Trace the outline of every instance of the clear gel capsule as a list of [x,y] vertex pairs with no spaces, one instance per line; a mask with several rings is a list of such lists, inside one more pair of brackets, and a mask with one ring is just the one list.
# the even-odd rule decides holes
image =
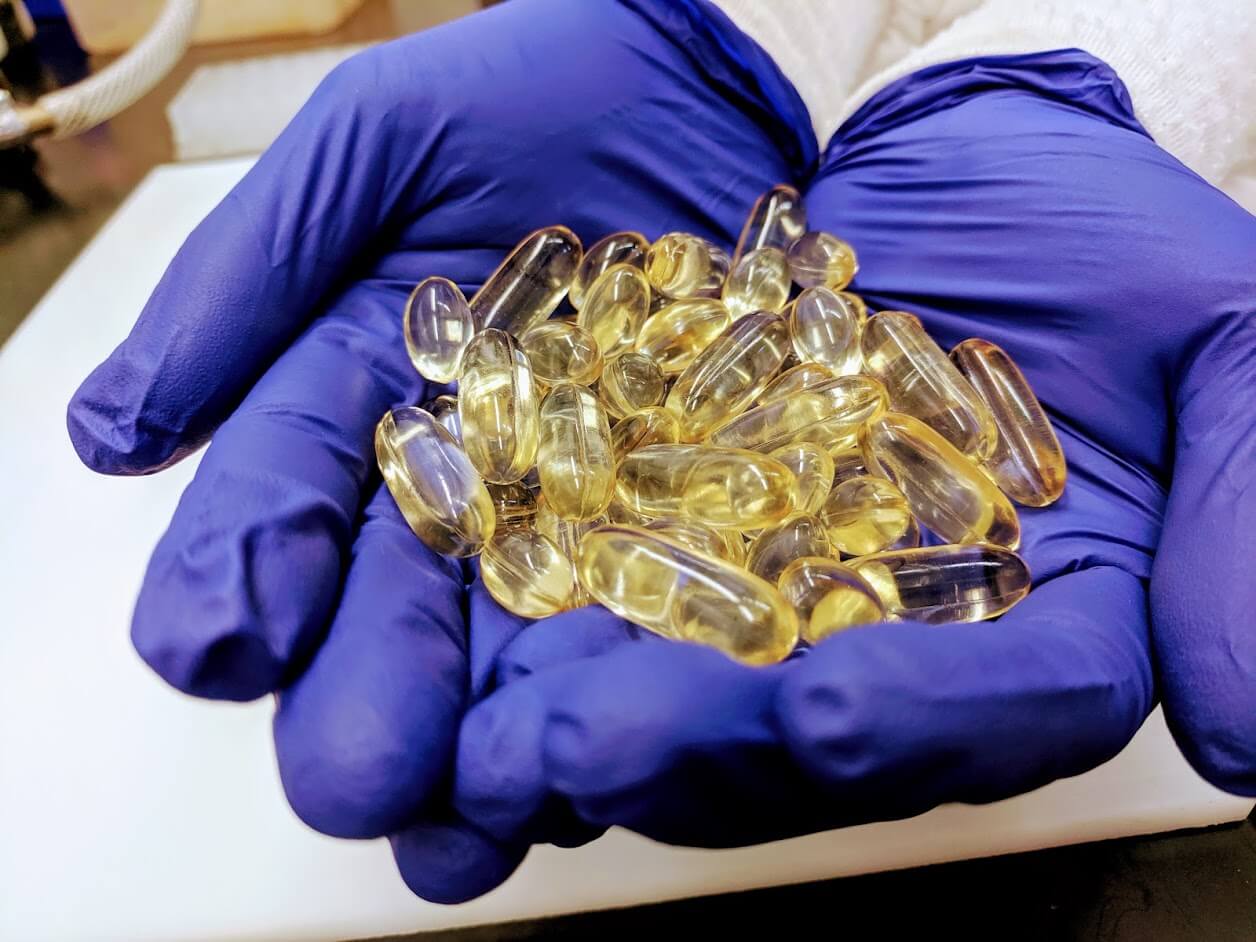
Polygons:
[[1007,353],[994,344],[978,339],[969,339],[956,346],[950,354],[952,360],[989,408],[997,431],[996,443],[992,454],[984,463],[985,469],[1011,499],[1023,505],[1039,507],[1053,503],[1062,493],[1067,475],[1065,457],[1048,418],[1022,373]]
[[535,380],[547,386],[553,386],[563,382],[588,386],[597,380],[603,370],[603,358],[598,346],[590,332],[574,323],[561,320],[550,320],[536,325],[527,331],[520,340],[520,346],[527,355]]
[[967,457],[931,428],[913,417],[891,412],[868,424],[860,432],[860,443],[865,465],[874,473],[888,478],[903,492],[910,508],[921,524],[949,543],[989,542],[1013,548],[1019,544],[1020,531],[1018,518],[1012,505],[992,481]]
[[912,528],[914,520],[906,498],[894,484],[885,478],[862,476],[851,478],[839,484],[829,493],[820,513],[832,543],[841,552],[849,556],[859,556],[884,550],[902,540]]
[[855,251],[849,244],[827,232],[815,231],[803,235],[790,245],[787,255],[793,279],[801,287],[825,286],[834,289],[844,288],[851,281],[858,269]]
[[776,374],[784,359],[788,348],[788,323],[778,315],[761,312],[749,315],[734,323],[691,363],[677,379],[664,404],[680,418],[682,441],[700,441],[714,428],[742,412],[762,391]]
[[458,400],[456,396],[450,395],[441,395],[423,404],[422,408],[431,414],[442,427],[461,445],[462,441],[461,421],[458,412]]
[[633,511],[652,517],[681,517],[716,527],[731,527],[746,530],[767,526],[786,517],[794,508],[796,483],[792,473],[780,462],[755,452],[695,445],[654,445],[636,451],[625,458],[619,466],[617,493],[619,499]]
[[839,631],[856,625],[876,623],[886,620],[886,611],[879,597],[871,585],[853,569],[833,559],[816,557],[805,557],[792,561],[779,576],[778,588],[785,600],[793,607],[798,618],[802,638],[814,644]]
[[929,337],[918,318],[902,311],[883,311],[868,320],[863,333],[862,348],[866,372],[880,379],[889,393],[891,409],[911,415],[927,424],[961,451],[980,462],[990,455],[996,443],[997,433],[991,413],[972,387],[937,344]]
[[617,419],[651,406],[659,406],[664,400],[667,389],[666,378],[655,362],[649,357],[639,353],[628,352],[614,358],[606,364],[598,385],[598,394],[609,418]]
[[826,367],[815,363],[800,363],[785,369],[766,387],[757,400],[757,405],[764,405],[776,399],[788,397],[802,390],[818,386],[836,378],[835,374]]
[[470,308],[480,328],[497,328],[518,337],[535,324],[547,319],[563,299],[582,260],[582,248],[579,238],[564,226],[551,226],[532,232],[516,246],[470,301]]
[[530,527],[534,525],[537,512],[537,497],[524,482],[514,482],[509,484],[501,484],[485,483],[494,507],[498,531],[523,527]]
[[581,582],[594,598],[619,616],[666,637],[709,645],[747,664],[768,664],[783,660],[797,643],[798,629],[795,614],[773,586],[724,560],[695,551],[679,542],[641,528],[608,525],[587,535],[581,546],[578,569]]
[[458,399],[464,446],[473,464],[487,482],[504,483],[520,480],[535,463],[539,431],[539,414],[536,389],[528,359],[511,336],[501,330],[490,328],[479,333],[468,346],[464,356]]
[[830,491],[834,476],[834,461],[825,448],[817,443],[803,441],[784,445],[769,452],[769,456],[781,462],[794,474],[797,482],[796,506],[800,512],[810,514],[817,513],[823,505]]
[[615,466],[607,418],[596,396],[585,388],[567,382],[554,387],[544,401],[540,411],[540,435],[537,464],[542,490],[548,505],[559,518],[570,520],[588,520],[603,515],[614,493]]
[[1022,599],[1030,591],[1031,579],[1027,566],[1017,554],[1003,547],[986,544],[946,545],[882,552],[852,560],[850,564],[877,592],[886,608],[903,619],[934,624],[977,621],[1001,615]]
[[867,304],[861,296],[853,292],[847,291],[838,291],[837,293],[842,299],[848,303],[855,312],[862,328],[869,316]]
[[802,198],[797,190],[790,186],[778,184],[757,198],[747,218],[738,240],[734,256],[735,262],[751,251],[767,247],[775,248],[783,251],[806,232],[806,213]]
[[730,261],[726,252],[708,240],[692,234],[673,232],[662,236],[652,244],[646,257],[645,272],[653,289],[671,298],[716,297],[729,271]]
[[712,445],[766,451],[797,441],[812,441],[833,452],[845,451],[856,444],[858,430],[865,423],[883,413],[886,406],[886,392],[875,379],[860,375],[835,378],[820,385],[799,391],[788,397],[776,399],[736,416],[712,431],[706,440]]
[[857,476],[869,475],[869,471],[865,466],[862,452],[857,440],[852,448],[833,453],[834,469],[833,486],[835,487],[844,481]]
[[722,302],[712,299],[690,299],[671,303],[647,319],[636,341],[636,351],[653,359],[665,375],[679,374],[726,329],[732,321],[732,317]]
[[607,513],[607,520],[612,523],[634,526],[645,526],[657,519],[637,512],[625,504],[617,496],[611,500]]
[[591,285],[577,318],[577,323],[589,331],[604,356],[610,358],[632,348],[649,312],[651,295],[648,281],[640,269],[627,264],[619,264],[608,269]]
[[650,406],[623,417],[611,428],[611,446],[617,463],[635,450],[657,444],[676,444],[679,440],[679,422],[671,412],[660,406]]
[[793,303],[790,313],[790,324],[793,349],[800,361],[822,364],[837,375],[849,375],[857,373],[862,369],[862,352],[860,344],[863,322],[856,308],[841,295],[823,286],[806,289]]
[[788,300],[791,288],[791,277],[787,260],[782,250],[775,248],[761,248],[746,254],[731,271],[722,289],[721,299],[735,321],[755,310],[780,311]]
[[[566,520],[558,517],[549,506],[543,495],[538,500],[538,508],[535,529],[549,538],[572,564],[577,559],[580,543],[588,533],[609,522],[609,518],[604,516],[585,521]],[[568,608],[579,608],[591,603],[589,596],[577,580]]]
[[738,531],[726,529],[718,530],[698,523],[677,518],[659,518],[643,523],[645,529],[660,533],[695,550],[738,565],[744,565],[746,554],[746,545]]
[[747,570],[775,585],[786,567],[795,560],[805,557],[827,557],[833,553],[824,523],[812,514],[796,514],[781,522],[763,529],[750,544],[745,563]]
[[575,588],[574,565],[547,536],[530,529],[512,529],[496,535],[485,547],[479,559],[482,581],[492,597],[504,608],[518,615],[529,618],[541,618],[561,612],[570,604]]
[[587,291],[604,272],[614,266],[623,264],[643,270],[649,246],[648,240],[638,232],[625,231],[613,233],[596,242],[585,254],[578,268],[568,293],[568,299],[576,309],[582,308]]
[[429,413],[414,407],[406,407],[387,412],[376,426],[374,442],[377,461],[384,480],[411,529],[430,549],[451,556],[469,556],[478,552],[495,531],[495,514],[491,499],[482,481],[463,450]]
[[416,369],[424,378],[437,383],[448,383],[457,378],[463,352],[475,333],[475,322],[464,295],[457,285],[445,278],[432,276],[423,280],[410,295],[405,308],[403,323],[404,340],[409,357]]

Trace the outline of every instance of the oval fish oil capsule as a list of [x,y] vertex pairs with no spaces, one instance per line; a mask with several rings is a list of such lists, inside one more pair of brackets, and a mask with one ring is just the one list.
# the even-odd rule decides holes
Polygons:
[[535,380],[547,386],[553,386],[563,382],[586,386],[596,381],[603,370],[603,358],[598,346],[590,332],[574,323],[560,320],[549,320],[532,327],[520,339],[520,346],[527,355]]
[[749,571],[775,585],[785,567],[797,559],[807,557],[829,557],[832,553],[832,548],[824,525],[820,519],[810,514],[796,514],[781,522],[765,528],[752,541],[747,552],[745,566]]
[[464,355],[458,399],[464,446],[473,464],[487,482],[504,484],[522,479],[535,462],[539,432],[539,412],[535,385],[528,359],[510,335],[498,329],[489,328],[482,331],[470,343]]
[[838,296],[844,300],[855,312],[861,327],[865,324],[869,316],[868,308],[864,299],[859,295],[853,292],[847,291],[837,291]]
[[780,184],[774,186],[759,197],[753,206],[744,224],[737,243],[734,255],[734,264],[749,252],[764,248],[775,248],[783,251],[806,232],[807,222],[805,209],[801,195],[791,186]]
[[374,443],[377,460],[384,481],[413,532],[432,550],[450,556],[470,556],[478,552],[493,535],[495,528],[494,508],[488,492],[464,451],[429,413],[414,407],[405,407],[387,412],[376,426]]
[[783,445],[769,452],[769,456],[779,461],[793,473],[797,482],[797,508],[801,513],[812,514],[817,513],[823,505],[831,489],[835,471],[834,460],[823,446],[813,442],[803,441]]
[[800,361],[822,364],[836,375],[850,375],[860,372],[862,365],[861,337],[863,324],[857,309],[841,295],[825,287],[820,286],[806,289],[792,305],[790,315],[791,336],[793,349]]
[[784,370],[767,386],[757,399],[757,405],[764,405],[776,399],[788,397],[800,391],[824,384],[836,378],[835,374],[826,367],[816,363],[799,363]]
[[802,288],[824,286],[835,290],[843,288],[851,281],[858,269],[857,259],[853,248],[846,242],[827,232],[813,231],[805,234],[790,245],[787,253],[788,261],[794,281]]
[[663,235],[651,245],[646,257],[645,272],[653,289],[670,298],[714,297],[718,295],[729,270],[730,261],[727,253],[710,241],[693,234],[674,232]]
[[422,408],[433,416],[436,420],[454,439],[461,447],[462,441],[461,421],[458,412],[458,400],[456,396],[446,394],[437,397],[423,404]]
[[722,302],[712,299],[689,299],[670,303],[647,319],[636,341],[635,347],[638,353],[650,357],[664,374],[671,375],[680,373],[732,323],[732,317]]
[[641,269],[625,264],[612,266],[596,280],[590,288],[577,317],[577,323],[589,331],[604,356],[609,358],[631,349],[649,313],[651,296],[649,284]]
[[797,441],[812,441],[833,452],[842,452],[857,444],[857,432],[863,424],[883,413],[886,406],[886,393],[880,383],[870,377],[857,375],[836,378],[820,385],[799,391],[786,398],[778,398],[740,414],[712,431],[706,440],[712,445],[766,451]]
[[722,289],[721,299],[735,321],[756,310],[779,312],[788,300],[791,288],[791,277],[787,260],[782,250],[770,247],[755,250],[745,255],[731,271]]
[[770,664],[784,659],[797,644],[798,630],[795,614],[773,586],[726,561],[695,551],[681,543],[645,529],[613,525],[601,528],[587,535],[581,545],[578,566],[580,582],[596,600],[625,619],[664,636],[709,645],[746,664]]
[[403,316],[403,334],[408,355],[416,370],[427,380],[438,383],[448,383],[457,378],[463,352],[475,333],[475,322],[466,299],[457,285],[447,279],[433,276],[423,280],[409,296]]
[[859,556],[883,550],[901,541],[912,528],[914,519],[905,496],[891,481],[881,477],[861,476],[846,480],[834,487],[827,497],[820,513],[834,548],[849,556]]
[[996,445],[997,432],[992,415],[970,384],[927,333],[918,318],[905,312],[884,311],[867,320],[862,340],[865,371],[881,380],[888,391],[892,410],[913,416],[931,427],[961,451],[978,461],[986,460]]
[[1029,592],[1031,581],[1028,567],[1017,554],[1003,547],[985,544],[935,546],[878,553],[852,560],[850,564],[877,592],[887,609],[903,619],[935,624],[977,621],[994,617],[1007,611]]
[[[578,555],[579,546],[586,535],[597,528],[610,522],[609,517],[603,516],[584,521],[565,520],[556,515],[543,496],[538,497],[535,529],[550,539],[573,565]],[[568,608],[578,608],[591,604],[591,599],[577,580]]]
[[802,638],[812,644],[848,627],[885,621],[887,613],[879,597],[871,585],[852,568],[831,558],[805,557],[792,561],[779,576],[778,588],[784,598],[794,609],[798,619]]
[[690,364],[677,379],[664,404],[680,418],[682,441],[699,442],[714,428],[740,413],[758,396],[779,370],[788,350],[788,323],[779,315],[756,312],[735,322]]
[[1006,495],[1021,505],[1040,507],[1053,503],[1062,493],[1067,475],[1065,457],[1048,418],[1022,373],[1007,353],[997,346],[984,340],[968,339],[954,348],[949,356],[991,411],[997,432],[996,444],[984,467]]
[[764,527],[783,519],[792,511],[796,498],[796,481],[787,468],[779,462],[759,453],[741,450],[677,444],[648,446],[629,454],[620,464],[616,488],[619,499],[633,511],[652,517],[679,517],[719,528],[728,527],[746,530]]
[[485,483],[494,507],[498,531],[523,527],[530,527],[534,525],[537,512],[537,496],[522,482],[515,482],[508,484],[499,484]]
[[643,235],[637,232],[626,231],[613,233],[596,242],[585,254],[578,268],[568,293],[568,299],[575,308],[582,309],[587,291],[604,272],[614,266],[623,264],[639,269],[644,268],[649,242]]
[[470,309],[480,328],[496,328],[518,337],[534,325],[548,318],[565,296],[582,260],[582,246],[575,233],[563,226],[551,226],[532,232],[516,246],[470,301]]
[[606,364],[598,385],[598,394],[609,418],[618,419],[651,406],[659,406],[664,400],[667,389],[667,380],[657,364],[649,357],[638,353],[631,352],[615,357]]
[[630,414],[619,420],[611,429],[611,447],[617,463],[633,451],[655,444],[676,444],[679,440],[679,422],[671,412],[660,406],[651,406]]
[[510,612],[528,618],[541,618],[561,612],[570,604],[575,588],[574,565],[547,536],[530,529],[511,529],[497,535],[485,546],[480,559],[480,572],[485,587],[496,601]]
[[596,396],[588,389],[565,382],[553,388],[540,409],[541,425],[537,464],[542,490],[548,505],[559,518],[570,520],[589,520],[604,514],[614,493],[615,467],[607,418]]
[[651,520],[643,524],[644,528],[653,532],[658,532],[693,549],[738,565],[743,565],[745,561],[746,546],[739,532],[734,530],[719,530],[691,521],[668,517]]
[[948,543],[994,543],[1016,549],[1020,536],[1019,522],[1013,506],[992,481],[969,459],[934,430],[913,417],[891,412],[864,426],[860,433],[860,443],[865,465],[875,474],[889,478],[903,493],[912,512],[919,522]]
[[834,468],[833,487],[855,476],[864,476],[870,473],[864,464],[864,459],[857,440],[852,448],[833,453]]

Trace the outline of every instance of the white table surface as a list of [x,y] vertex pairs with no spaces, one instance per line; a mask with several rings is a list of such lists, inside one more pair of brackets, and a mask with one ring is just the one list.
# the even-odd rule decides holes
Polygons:
[[154,478],[114,479],[93,475],[78,464],[65,433],[64,408],[77,383],[122,337],[183,237],[249,166],[240,160],[160,168],[149,177],[0,352],[0,938],[7,940],[331,940],[481,923],[799,881],[1236,820],[1248,814],[1252,802],[1225,795],[1200,780],[1179,756],[1157,712],[1121,756],[1086,775],[987,807],[948,806],[911,820],[853,828],[755,848],[719,852],[666,848],[618,831],[578,851],[539,847],[507,885],[471,904],[447,908],[416,900],[401,885],[385,842],[344,842],[317,835],[300,824],[284,803],[269,743],[270,701],[236,706],[196,701],[169,690],[137,659],[128,642],[128,620],[146,561],[194,467],[195,459]]

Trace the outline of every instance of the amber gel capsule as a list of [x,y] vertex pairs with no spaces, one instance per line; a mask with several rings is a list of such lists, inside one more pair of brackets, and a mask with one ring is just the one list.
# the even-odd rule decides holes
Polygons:
[[448,383],[457,378],[463,352],[475,332],[475,322],[464,295],[457,285],[447,279],[433,276],[423,280],[410,295],[405,308],[403,323],[404,340],[409,358],[421,376],[433,382]]
[[729,270],[730,261],[726,252],[708,240],[692,234],[675,232],[663,235],[651,245],[646,257],[645,272],[653,289],[671,298],[713,297],[718,295]]
[[733,319],[722,302],[712,299],[690,299],[671,303],[647,319],[636,341],[636,351],[649,357],[656,362],[663,373],[670,375],[680,373],[726,329]]
[[1064,488],[1067,473],[1065,458],[1049,420],[1022,373],[1004,350],[984,340],[969,339],[956,346],[950,354],[952,360],[989,408],[998,432],[993,454],[984,462],[985,469],[1010,499],[1027,506],[1046,506],[1058,499]]
[[781,462],[793,473],[797,481],[797,509],[804,513],[817,513],[823,505],[831,489],[835,471],[834,460],[823,446],[812,442],[803,441],[784,445],[769,452],[769,456]]
[[1019,522],[1013,506],[987,475],[938,433],[913,417],[891,412],[868,424],[860,431],[860,443],[866,465],[873,473],[889,478],[903,493],[912,512],[924,526],[949,543],[990,542],[1016,549],[1020,536]]
[[858,269],[855,251],[849,244],[827,232],[815,231],[803,235],[790,245],[787,255],[793,279],[800,287],[807,288],[820,285],[835,289],[842,289],[852,280]]
[[493,504],[483,483],[464,451],[429,413],[414,407],[406,407],[387,412],[376,426],[374,443],[377,460],[384,481],[411,529],[430,549],[451,556],[474,556],[494,534],[495,518]]
[[631,349],[649,313],[651,297],[649,283],[640,269],[626,264],[612,266],[592,284],[575,321],[591,333],[604,356],[609,358]]
[[461,445],[462,441],[461,421],[458,412],[458,400],[456,396],[450,395],[441,395],[423,404],[422,408],[431,414],[442,427]]
[[571,230],[561,226],[551,226],[533,232],[518,244],[469,302],[472,313],[481,328],[497,328],[518,337],[530,327],[548,318],[563,299],[582,260],[582,247],[579,239]]
[[852,560],[850,564],[877,592],[887,609],[903,619],[934,624],[977,621],[1001,615],[1022,599],[1031,588],[1029,568],[1018,555],[1004,547],[985,544],[937,546],[882,552]]
[[515,482],[508,484],[499,484],[485,483],[494,507],[498,531],[523,527],[531,527],[535,522],[537,511],[537,498],[533,491],[522,482]]
[[836,378],[835,374],[826,367],[815,363],[800,363],[782,371],[764,390],[758,398],[757,405],[764,405],[776,399],[789,397],[800,391],[824,384]]
[[458,399],[464,446],[473,464],[486,481],[503,484],[521,480],[535,462],[539,431],[539,414],[535,385],[528,359],[510,335],[500,330],[489,328],[478,334],[469,345],[464,355]]
[[484,548],[480,561],[481,577],[491,596],[505,609],[523,617],[540,618],[558,613],[569,605],[575,589],[574,565],[547,536],[530,529],[512,529],[496,535]]
[[581,545],[578,566],[580,582],[598,602],[622,617],[666,637],[706,644],[748,664],[770,664],[784,659],[797,643],[798,627],[794,612],[771,584],[719,558],[698,552],[661,534],[640,528],[612,525],[588,533]]
[[839,631],[855,625],[882,622],[886,617],[885,608],[872,586],[852,568],[830,558],[807,557],[793,560],[780,575],[777,587],[798,617],[802,638],[814,644]]
[[520,346],[527,355],[535,380],[547,386],[566,382],[588,386],[597,380],[603,370],[603,359],[597,343],[588,331],[574,323],[560,320],[550,320],[539,324],[528,330],[520,340]]
[[792,511],[796,497],[796,480],[783,464],[764,455],[748,451],[679,444],[649,446],[629,454],[620,464],[616,488],[619,499],[631,510],[652,517],[681,517],[716,527],[732,527],[745,530],[761,528],[781,520]]
[[820,519],[810,514],[796,514],[781,522],[763,529],[750,544],[745,563],[747,570],[775,585],[785,567],[797,559],[805,557],[826,557],[831,555],[832,549],[824,524]]
[[575,308],[581,309],[588,289],[601,275],[613,266],[624,264],[639,269],[644,268],[646,254],[649,248],[649,241],[639,232],[626,231],[613,233],[596,242],[585,254],[578,268],[568,293],[568,299]]
[[743,411],[762,391],[780,368],[788,350],[789,334],[787,322],[778,315],[761,312],[746,316],[733,324],[691,363],[677,379],[664,404],[680,418],[682,441],[701,441],[712,429]]
[[598,387],[598,394],[609,417],[614,420],[648,407],[660,405],[664,400],[667,388],[665,376],[652,359],[639,353],[629,352],[616,357],[605,365]]
[[908,534],[914,520],[905,495],[890,481],[882,477],[862,476],[851,478],[839,484],[829,493],[820,513],[834,547],[846,555],[859,556],[880,551],[894,545]]
[[857,308],[840,295],[824,286],[806,289],[791,306],[790,317],[792,346],[800,361],[820,363],[837,375],[857,374],[862,368],[862,352],[860,344],[863,323]]
[[875,379],[860,375],[835,378],[818,386],[799,391],[786,398],[778,398],[734,417],[712,431],[706,440],[712,445],[770,451],[784,444],[800,441],[812,441],[833,452],[844,451],[855,445],[859,426],[885,412],[886,392]]
[[596,396],[587,389],[567,382],[554,387],[545,399],[540,412],[541,427],[537,463],[542,491],[549,506],[559,518],[569,520],[588,520],[604,514],[614,493],[615,467],[607,418]]
[[643,525],[645,529],[660,533],[693,549],[738,565],[744,565],[746,554],[746,546],[739,532],[727,529],[719,530],[691,521],[666,517],[647,521]]
[[767,247],[785,250],[806,232],[807,223],[805,208],[799,192],[791,186],[778,184],[760,196],[752,207],[739,237],[734,255],[734,263],[751,251]]
[[628,415],[618,421],[611,429],[611,444],[616,463],[637,449],[657,444],[673,444],[679,442],[679,422],[671,412],[660,406],[651,406]]
[[722,290],[721,298],[733,318],[737,319],[757,310],[780,311],[788,300],[791,287],[791,275],[784,252],[776,248],[763,248],[752,251],[743,257],[731,271]]
[[891,409],[914,416],[931,427],[961,451],[980,462],[990,455],[997,441],[997,431],[989,409],[943,351],[927,334],[918,318],[908,313],[897,311],[883,311],[868,320],[863,333],[862,347],[866,372],[880,379],[889,393]]

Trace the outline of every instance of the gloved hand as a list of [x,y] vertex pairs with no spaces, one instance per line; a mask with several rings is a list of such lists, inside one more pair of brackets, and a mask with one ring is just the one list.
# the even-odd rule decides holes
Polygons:
[[1256,220],[1156,146],[1135,120],[1125,88],[1107,65],[1078,50],[956,62],[920,71],[882,90],[840,128],[806,194],[810,224],[850,239],[862,262],[854,287],[876,308],[908,309],[947,347],[971,335],[996,341],[1018,361],[1051,415],[1070,464],[1069,483],[1058,505],[1023,512],[1023,554],[1036,578],[1030,597],[997,622],[941,627],[907,623],[851,628],[787,663],[764,669],[743,667],[710,650],[673,642],[640,643],[604,624],[585,651],[574,650],[553,625],[535,625],[506,646],[497,667],[504,686],[470,711],[460,734],[455,807],[500,840],[545,840],[581,825],[624,825],[661,841],[702,846],[742,845],[848,824],[913,815],[944,801],[988,802],[1085,771],[1119,752],[1151,710],[1157,673],[1170,724],[1188,758],[1205,777],[1230,790],[1256,795],[1256,583],[1248,573],[1256,544],[1256,421],[1251,394],[1256,387]]
[[[589,243],[615,229],[695,231],[728,244],[756,195],[779,180],[799,180],[815,162],[816,148],[801,101],[764,54],[703,0],[519,0],[362,54],[336,69],[258,165],[186,241],[128,338],[84,383],[69,407],[69,430],[79,455],[93,469],[118,475],[157,472],[213,440],[151,561],[135,611],[132,637],[143,658],[177,689],[203,696],[244,701],[278,691],[274,733],[283,786],[296,813],[319,831],[353,838],[390,834],[402,875],[417,893],[438,901],[470,897],[506,878],[523,849],[485,834],[449,810],[448,785],[457,728],[467,703],[491,678],[492,657],[521,626],[488,599],[470,567],[434,555],[408,531],[374,469],[372,430],[386,409],[432,396],[406,359],[400,328],[405,295],[423,277],[439,273],[473,289],[527,231],[560,221]],[[586,611],[552,619],[560,634],[609,619]]]

